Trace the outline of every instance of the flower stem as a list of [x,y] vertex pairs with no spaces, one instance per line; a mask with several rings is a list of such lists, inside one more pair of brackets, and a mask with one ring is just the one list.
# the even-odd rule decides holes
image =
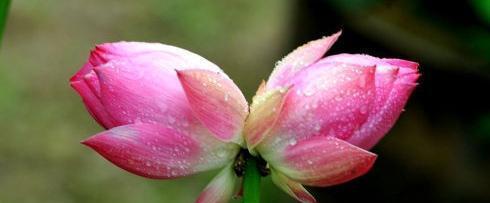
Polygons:
[[259,203],[260,197],[260,179],[261,177],[257,163],[257,159],[253,156],[248,156],[246,163],[245,173],[243,177],[243,203]]

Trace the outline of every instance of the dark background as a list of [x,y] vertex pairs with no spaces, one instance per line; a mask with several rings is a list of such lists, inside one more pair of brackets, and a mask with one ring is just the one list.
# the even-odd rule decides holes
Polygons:
[[[266,79],[277,61],[294,48],[308,41],[343,30],[342,36],[328,54],[345,53],[364,53],[381,57],[395,57],[419,62],[422,75],[420,82],[395,128],[372,150],[379,155],[376,165],[368,174],[345,184],[326,188],[309,188],[320,202],[349,202],[364,201],[387,202],[490,202],[490,98],[490,0],[458,1],[389,0],[257,1],[211,1],[107,0],[65,1],[47,0],[13,1],[0,58],[0,202],[192,202],[216,172],[210,172],[174,181],[156,181],[135,176],[117,168],[90,150],[80,145],[79,141],[101,130],[86,112],[76,93],[69,88],[68,79],[85,61],[91,48],[98,43],[112,41],[154,41],[178,46],[200,54],[221,67],[234,79],[250,100],[261,79]],[[268,178],[263,181],[263,202],[295,202],[272,184]]]

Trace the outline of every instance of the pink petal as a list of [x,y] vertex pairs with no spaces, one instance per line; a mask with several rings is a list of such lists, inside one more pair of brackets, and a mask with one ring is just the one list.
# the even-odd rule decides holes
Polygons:
[[347,141],[355,145],[365,149],[370,149],[389,131],[396,121],[403,109],[411,93],[416,85],[416,81],[419,77],[418,70],[418,63],[400,59],[381,59],[367,55],[353,54],[341,54],[327,57],[324,61],[368,65],[376,65],[375,80],[376,92],[374,105],[371,109],[367,120]]
[[91,65],[95,67],[98,66],[102,65],[106,63],[114,57],[110,57],[104,56],[105,54],[98,49],[96,45],[96,48],[92,50],[91,50],[88,61]]
[[316,199],[299,183],[294,181],[290,179],[280,172],[277,171],[273,169],[271,169],[271,176],[272,180],[277,186],[300,202],[305,203],[316,203]]
[[204,70],[190,70],[176,71],[195,116],[212,132],[216,135],[218,139],[225,141],[233,141],[237,143],[242,143],[242,138],[241,133],[245,119],[248,113],[248,103],[238,87],[234,84],[232,80],[220,73]]
[[150,178],[166,179],[190,175],[199,172],[219,168],[232,161],[239,148],[236,144],[227,144],[214,139],[208,133],[205,129],[196,128],[192,129],[184,129],[148,124],[133,124],[113,128],[109,130],[98,134],[82,142],[96,151],[105,158],[116,165],[134,174]]
[[399,59],[382,59],[375,57],[367,55],[361,54],[340,54],[336,55],[330,56],[321,61],[328,62],[334,62],[354,64],[364,66],[372,66],[383,67],[385,70],[387,66],[388,67],[399,69],[400,75],[415,74],[418,72],[418,68],[419,64],[415,62]]
[[345,54],[340,54],[329,56],[323,59],[322,58],[322,62],[331,62],[342,63],[353,64],[361,66],[373,66],[382,64],[385,65],[389,65],[389,63],[385,62],[384,62],[380,59],[379,58],[364,54],[347,54],[343,53]]
[[[218,72],[222,72],[217,66],[203,58],[189,51],[172,46],[154,43],[124,42],[100,44],[92,51],[87,63],[69,80],[71,84],[81,96],[91,115],[105,128],[137,122],[159,122],[163,120],[172,123],[177,120],[184,125],[189,125],[198,121],[190,117],[190,109],[174,70],[181,70],[191,67],[197,67]],[[150,86],[150,90],[143,92],[148,93],[140,99],[141,93],[133,91]],[[102,82],[98,80],[101,74],[115,80]],[[169,106],[176,106],[176,110],[168,110],[174,113],[165,114]],[[155,96],[150,94],[164,92],[163,96]],[[94,66],[98,69],[98,75],[94,75]],[[114,87],[123,82],[125,87]],[[157,80],[144,81],[146,77]],[[110,70],[100,70],[110,66]],[[157,76],[147,76],[148,72]],[[159,91],[155,85],[161,85]],[[145,108],[148,103],[150,108]],[[103,96],[109,94],[109,98]],[[168,118],[162,118],[167,114]],[[158,97],[163,98],[160,102]],[[152,102],[150,98],[155,98]],[[163,81],[155,81],[163,79]]]
[[118,42],[114,43],[105,43],[96,46],[95,50],[92,51],[91,58],[95,66],[105,63],[112,60],[127,59],[140,58],[139,61],[143,60],[149,63],[152,61],[161,68],[172,70],[176,69],[178,70],[197,67],[200,69],[204,69],[213,71],[222,72],[219,67],[200,56],[187,50],[172,46],[158,43],[132,42]]
[[139,61],[134,58],[131,60],[122,60],[112,61],[95,68],[100,83],[101,99],[103,105],[110,114],[118,123],[125,124],[137,123],[141,122],[146,123],[159,123],[171,126],[178,125],[185,127],[191,125],[199,125],[199,122],[195,119],[180,83],[174,70],[171,70],[150,64],[145,61]]
[[90,114],[100,125],[106,129],[116,126],[117,121],[114,121],[105,109],[100,100],[100,88],[96,87],[99,84],[96,84],[98,79],[95,76],[94,78],[93,65],[87,61],[82,68],[73,75],[70,79],[70,84],[78,93],[81,96],[86,108]]
[[322,137],[318,136],[297,143],[289,146],[282,152],[275,157],[269,157],[266,159],[272,167],[283,173],[291,179],[303,184],[313,186],[329,186],[343,183],[365,174],[372,166],[376,158],[376,155],[350,144],[347,142],[334,137]]
[[169,62],[165,68],[174,69],[180,69],[188,67],[196,67],[216,71],[221,71],[219,67],[200,56],[189,51],[176,47],[168,45],[157,43],[133,42],[116,42],[114,43],[106,43],[98,45],[91,52],[88,61],[70,80],[71,81],[80,80],[85,75],[91,71],[93,67],[102,65],[112,60],[133,58],[134,57],[142,57],[144,56],[156,58],[160,61],[164,60]]
[[237,177],[234,172],[231,164],[224,168],[206,187],[202,192],[196,201],[196,203],[228,203],[231,198],[234,192],[236,187]]
[[187,51],[176,47],[159,43],[137,42],[133,42],[119,41],[121,42],[104,43],[97,45],[93,51],[101,57],[112,57],[108,55],[112,55],[114,57],[125,57],[138,55],[161,51],[174,52]]
[[413,72],[417,72],[417,71],[419,64],[415,62],[401,59],[382,59],[382,61],[386,62],[394,66],[400,67],[408,70],[412,70]]
[[385,104],[388,97],[393,87],[395,81],[399,72],[399,68],[383,61],[378,58],[367,55],[353,54],[341,54],[328,57],[323,61],[343,63],[356,64],[371,66],[376,66],[375,79],[375,92],[374,98],[375,100],[373,106],[370,111],[369,114],[376,112]]
[[[378,90],[376,96],[377,104],[370,113],[368,120],[363,124],[359,130],[355,132],[353,136],[348,139],[349,142],[365,149],[370,149],[391,129],[401,113],[408,99],[416,85],[416,81],[419,76],[419,73],[411,73],[407,74],[405,69],[402,74],[403,67],[399,69],[398,75],[392,83],[390,90],[385,92]],[[377,85],[384,82],[377,80]]]
[[368,117],[368,112],[372,107],[374,99],[374,67],[366,67],[342,63],[325,63],[319,62],[297,75],[294,81],[294,86],[288,91],[292,92],[287,96],[280,116],[270,133],[258,146],[257,150],[261,153],[270,153],[274,150],[282,149],[290,143],[297,142],[301,140],[316,136],[333,136],[342,139],[347,139],[365,122]]
[[244,130],[244,134],[248,148],[251,152],[255,146],[262,141],[272,127],[275,123],[278,118],[284,103],[284,99],[288,91],[288,88],[277,88],[279,89],[270,90],[263,93],[255,96],[251,105],[250,109],[250,113],[246,121]]
[[314,63],[320,59],[330,48],[336,41],[341,34],[341,30],[331,36],[316,40],[308,43],[298,48],[291,53],[287,55],[284,59],[280,61],[270,76],[267,85],[268,89],[279,87],[283,87],[288,86],[290,79],[294,77],[300,70]]
[[70,84],[79,94],[82,98],[84,104],[92,117],[102,126],[106,129],[112,128],[117,125],[112,118],[106,110],[99,99],[97,95],[89,86],[85,81],[81,80],[71,81]]
[[88,62],[86,62],[74,75],[70,78],[70,82],[74,82],[82,80],[84,75],[88,73],[92,70],[94,66]]
[[101,97],[101,94],[99,81],[97,76],[95,72],[95,71],[92,70],[83,77],[83,79],[85,82],[89,87],[94,94],[99,98]]

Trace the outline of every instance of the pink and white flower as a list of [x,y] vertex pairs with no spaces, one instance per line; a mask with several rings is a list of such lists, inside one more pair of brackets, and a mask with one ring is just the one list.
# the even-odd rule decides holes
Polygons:
[[155,43],[125,42],[99,44],[91,53],[88,61],[70,80],[70,84],[80,95],[89,112],[106,131],[97,134],[82,142],[116,165],[132,173],[149,178],[172,179],[214,169],[222,170],[202,192],[197,202],[227,202],[233,195],[238,177],[235,173],[235,160],[241,149],[247,149],[249,153],[262,158],[266,161],[274,182],[283,190],[301,202],[316,202],[303,186],[328,186],[343,183],[366,173],[374,163],[376,155],[368,151],[383,137],[396,121],[416,84],[419,75],[417,63],[399,59],[382,59],[366,55],[344,54],[322,57],[340,36],[341,32],[303,45],[284,58],[275,68],[268,81],[262,83],[250,106],[237,86],[219,67],[194,53],[172,46]]

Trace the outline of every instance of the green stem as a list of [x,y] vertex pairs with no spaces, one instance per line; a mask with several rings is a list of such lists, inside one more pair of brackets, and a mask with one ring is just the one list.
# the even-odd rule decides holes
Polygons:
[[249,156],[247,159],[246,164],[245,173],[243,177],[243,203],[259,203],[260,199],[260,181],[261,175],[260,175],[257,163],[257,159],[253,156]]

